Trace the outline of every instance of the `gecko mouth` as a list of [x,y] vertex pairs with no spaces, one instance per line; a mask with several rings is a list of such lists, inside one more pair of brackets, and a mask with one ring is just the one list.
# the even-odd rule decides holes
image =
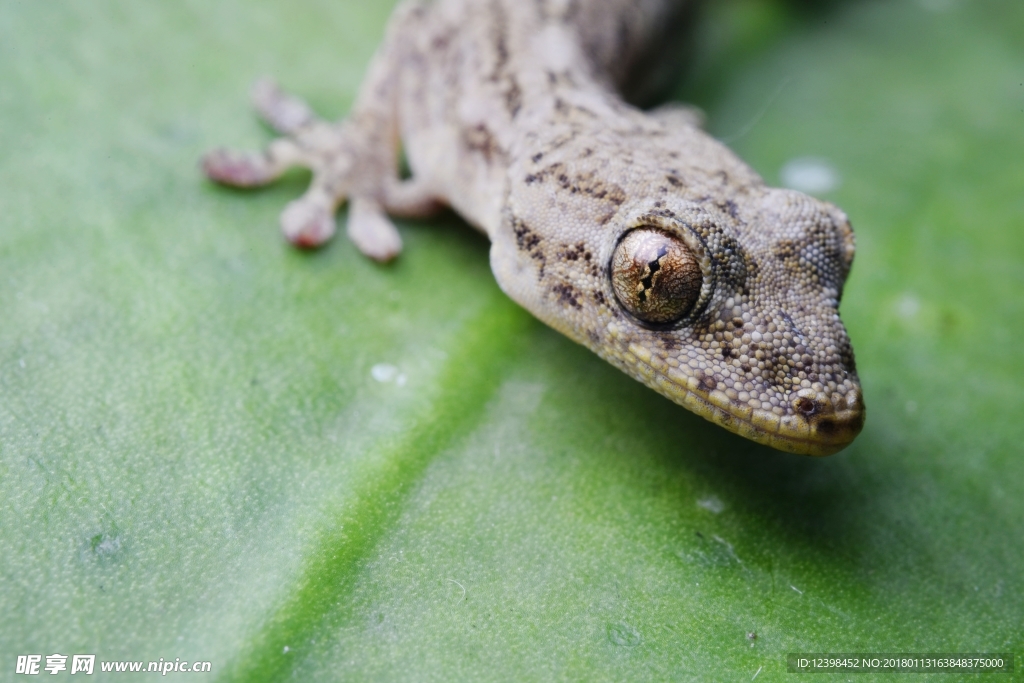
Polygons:
[[731,398],[711,382],[693,375],[685,375],[670,368],[656,368],[643,361],[639,362],[647,370],[636,373],[637,366],[625,370],[655,390],[700,416],[734,433],[761,444],[783,451],[802,455],[825,456],[838,452],[851,443],[862,429],[865,418],[865,410],[859,386],[835,401],[809,390],[800,391],[793,396],[788,409],[780,407],[778,411],[764,408],[755,408]]
[[707,390],[697,382],[693,388],[675,385],[675,391],[665,392],[671,399],[701,416],[741,436],[782,451],[804,455],[823,456],[837,452],[852,442],[862,429],[865,417],[864,405],[859,390],[846,398],[844,406],[829,406],[823,402],[805,396],[795,399],[792,412],[780,415],[770,410],[750,407],[732,400],[721,391]]

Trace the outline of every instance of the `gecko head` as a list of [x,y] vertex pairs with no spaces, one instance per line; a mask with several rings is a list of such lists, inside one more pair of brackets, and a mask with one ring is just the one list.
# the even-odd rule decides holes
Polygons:
[[686,183],[673,176],[665,185],[659,170],[646,176],[640,164],[631,166],[628,186],[608,181],[606,169],[616,165],[595,155],[575,164],[543,160],[520,182],[511,185],[503,215],[503,229],[495,232],[491,252],[492,268],[503,290],[537,317],[663,395],[733,432],[782,451],[825,456],[847,446],[863,428],[864,408],[850,340],[838,314],[839,301],[854,255],[853,234],[846,216],[837,208],[797,192],[765,188],[753,174],[743,175],[734,164],[729,175],[691,169]]
[[631,210],[606,248],[607,284],[618,310],[608,316],[600,340],[583,341],[605,358],[664,395],[736,433],[783,451],[824,456],[842,449],[856,437],[864,422],[864,408],[851,343],[837,312],[842,290],[854,256],[853,234],[846,216],[835,207],[793,191],[763,189],[730,211],[682,200],[653,210]]

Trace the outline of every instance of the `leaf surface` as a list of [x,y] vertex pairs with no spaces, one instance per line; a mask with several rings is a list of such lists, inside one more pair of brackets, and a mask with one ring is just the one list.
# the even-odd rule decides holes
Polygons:
[[400,225],[407,249],[392,267],[370,264],[342,238],[317,253],[294,252],[277,236],[276,215],[309,179],[298,172],[266,191],[237,193],[204,183],[196,166],[201,151],[218,144],[255,148],[270,138],[247,109],[246,88],[258,76],[271,73],[329,117],[347,111],[390,10],[383,4],[348,2],[146,3],[106,0],[87,3],[7,3],[0,15],[0,414],[0,680],[11,678],[16,654],[95,653],[99,661],[210,660],[213,680],[782,680],[787,652],[1024,652],[1024,459],[1024,360],[1024,231],[1024,14],[1019,3],[930,0],[831,4],[817,9],[775,2],[719,3],[705,20],[693,70],[677,94],[707,109],[711,127],[772,183],[793,182],[794,160],[854,220],[859,252],[841,307],[856,349],[869,415],[864,432],[848,450],[820,461],[777,453],[728,434],[646,389],[536,321],[502,295],[488,269],[487,243],[453,215]]

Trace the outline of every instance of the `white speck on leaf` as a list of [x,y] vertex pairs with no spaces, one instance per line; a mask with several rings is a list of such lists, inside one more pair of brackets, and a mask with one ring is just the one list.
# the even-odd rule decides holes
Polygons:
[[455,602],[460,602],[465,600],[467,592],[465,587],[459,582],[453,579],[448,578],[447,581],[452,583],[462,589],[462,594],[460,598]]
[[800,157],[788,161],[780,171],[780,181],[785,187],[810,194],[823,194],[837,189],[841,183],[841,177],[838,171],[831,163],[824,159],[816,157]]
[[635,627],[625,622],[618,622],[609,626],[608,633],[609,640],[614,644],[619,646],[632,648],[640,645],[642,641],[642,635]]
[[710,495],[696,501],[698,506],[715,514],[719,514],[725,510],[725,503],[716,496]]
[[400,374],[399,369],[393,365],[385,363],[381,363],[374,365],[371,369],[371,374],[374,379],[379,382],[384,383],[390,382],[400,377],[403,378],[402,384],[404,384],[404,375]]
[[910,318],[916,315],[919,311],[921,306],[918,298],[913,293],[904,293],[896,303],[896,310],[899,315],[905,318]]

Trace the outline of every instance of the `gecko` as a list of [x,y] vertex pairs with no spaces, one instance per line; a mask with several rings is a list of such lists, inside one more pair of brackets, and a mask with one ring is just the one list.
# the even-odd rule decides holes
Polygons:
[[[285,237],[300,248],[315,248],[334,236],[337,209],[347,200],[347,235],[361,253],[383,263],[398,256],[402,240],[390,217],[424,217],[448,206],[489,238],[491,269],[502,291],[536,317],[662,395],[734,433],[782,451],[825,456],[846,447],[862,429],[865,411],[852,345],[837,309],[856,249],[849,219],[837,206],[792,190],[773,188],[723,144],[705,132],[694,110],[676,105],[643,111],[623,97],[659,71],[651,55],[672,45],[670,30],[690,8],[688,0],[403,0],[393,12],[349,115],[336,123],[320,119],[305,102],[263,79],[251,90],[255,110],[281,135],[260,152],[215,149],[203,157],[202,168],[212,181],[240,187],[264,186],[295,165],[313,170],[309,190],[286,206],[279,219]],[[403,177],[398,161],[404,152],[409,173]]]

